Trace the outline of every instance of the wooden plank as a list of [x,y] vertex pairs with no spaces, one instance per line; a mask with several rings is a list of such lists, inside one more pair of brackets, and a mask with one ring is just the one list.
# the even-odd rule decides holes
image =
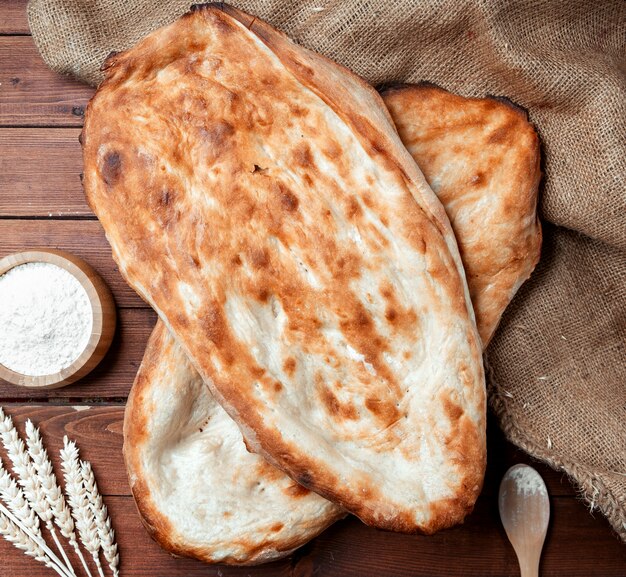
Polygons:
[[[467,577],[508,576],[519,575],[516,557],[499,522],[496,498],[480,500],[474,513],[464,525],[428,537],[400,535],[373,530],[350,518],[331,527],[310,544],[294,570],[294,577],[339,575],[343,577],[381,576],[408,577],[426,576]],[[598,516],[593,518],[574,498],[551,498],[552,518],[540,571],[543,577],[600,575],[604,577],[623,576],[626,565],[626,549],[611,532],[606,521]]]
[[[5,414],[10,415],[19,431],[23,436],[25,420],[30,419],[39,427],[57,476],[61,475],[59,460],[59,451],[63,446],[63,439],[65,435],[76,442],[82,458],[91,462],[102,494],[109,496],[131,496],[122,455],[122,431],[124,407],[120,405],[109,405],[91,406],[82,404],[73,406],[33,405],[4,405]],[[4,460],[4,451],[0,445],[0,454]]]
[[[126,575],[195,575],[197,570],[212,576],[220,569],[223,575],[281,575],[286,568],[293,566],[293,575],[400,575],[510,575],[516,572],[515,556],[507,541],[498,519],[496,493],[497,485],[488,480],[474,512],[464,525],[430,537],[399,535],[367,528],[354,518],[339,522],[297,553],[293,560],[265,567],[235,570],[207,567],[191,561],[174,561],[149,540],[140,523],[131,500],[121,453],[123,410],[121,406],[78,407],[48,406],[10,406],[5,409],[22,431],[25,418],[30,418],[40,427],[56,469],[58,470],[58,451],[66,434],[77,442],[83,457],[92,463],[116,528]],[[593,573],[607,576],[620,575],[626,560],[626,549],[613,536],[601,516],[592,517],[571,493],[563,494],[561,481],[543,465],[537,465],[550,487],[553,520],[546,548],[543,575],[588,575]],[[7,562],[8,575],[26,575],[25,570],[34,571],[33,576],[46,574],[19,553],[13,553],[7,544],[0,544],[0,554]],[[502,450],[501,433],[493,427],[490,431],[490,443],[506,462],[496,466],[502,470],[518,460],[518,451]],[[602,560],[594,554],[602,550]],[[494,467],[493,458],[489,466]]]
[[[84,259],[100,273],[112,291],[118,307],[146,307],[144,303],[122,278],[112,258],[110,247],[104,235],[103,229],[98,221],[33,220],[7,219],[0,219],[0,258],[10,253],[37,247],[43,247],[63,249],[73,253]],[[2,192],[0,192],[0,206],[2,202]]]
[[87,205],[80,180],[82,169],[82,153],[78,138],[81,129],[39,129],[5,128],[0,130],[0,216],[41,216],[45,217],[68,216],[95,216]]
[[[226,571],[222,566],[223,575],[280,575],[288,567],[293,567],[293,575],[385,576],[390,575],[478,575],[491,576],[516,574],[515,556],[507,542],[498,517],[496,484],[488,482],[472,514],[463,525],[431,537],[398,535],[368,528],[352,517],[339,522],[297,553],[291,561],[255,569]],[[64,434],[76,441],[83,457],[92,463],[100,488],[111,511],[122,555],[124,575],[195,575],[197,570],[213,576],[217,570],[191,561],[174,561],[151,542],[142,528],[131,498],[121,453],[123,414],[123,406],[48,406],[5,406],[21,432],[26,418],[31,418],[40,428],[55,468],[59,471],[58,454]],[[537,465],[547,482],[551,495],[552,517],[542,575],[588,575],[593,573],[605,576],[622,575],[626,560],[626,550],[612,534],[605,520],[599,515],[593,517],[573,495],[562,493],[562,485],[545,466]],[[46,574],[19,553],[15,553],[4,543],[0,543],[0,556],[5,562],[3,575],[26,575],[31,568],[33,575]],[[516,451],[500,451],[504,469],[517,460]],[[491,428],[490,443],[498,448],[503,445],[493,438],[501,432]],[[602,550],[601,560],[596,554]]]
[[[78,405],[74,406],[34,405],[7,405],[4,410],[11,415],[20,431],[25,420],[29,418],[40,427],[48,447],[52,449],[51,454],[55,456],[62,445],[64,434],[75,440],[85,458],[91,461],[98,476],[101,491],[107,495],[130,495],[121,452],[122,444],[122,427],[124,407],[119,405]],[[520,462],[531,463],[530,457],[507,442],[498,428],[490,429],[489,444],[497,449],[497,456],[490,459],[482,496],[491,499],[496,497],[501,477],[508,467]],[[576,497],[572,487],[559,473],[540,463],[532,463],[545,479],[551,496]]]
[[[352,517],[338,522],[291,557],[273,564],[240,568],[205,565],[196,561],[172,558],[150,539],[141,524],[131,497],[108,497],[105,501],[110,511],[120,552],[121,574],[127,577],[139,576],[164,577],[188,576],[255,577],[332,577],[418,577],[422,576],[437,577],[499,577],[519,575],[515,555],[504,534],[493,502],[481,501],[474,516],[467,524],[429,537],[394,534],[369,528]],[[544,552],[541,573],[542,577],[585,577],[595,575],[623,577],[626,560],[626,549],[610,532],[602,519],[592,517],[572,498],[557,498],[552,500],[553,520]],[[2,576],[13,577],[49,577],[52,573],[1,541]]]
[[[106,504],[110,512],[119,549],[121,575],[125,577],[192,577],[196,576],[209,577],[288,577],[291,573],[291,560],[287,559],[270,564],[249,568],[235,568],[223,566],[210,566],[195,560],[172,557],[151,540],[141,523],[131,497],[113,497],[106,499]],[[56,577],[56,573],[27,557],[0,538],[0,574],[4,577]],[[81,566],[79,561],[70,553],[73,566],[77,569]],[[97,575],[96,569],[92,566],[92,575]],[[106,576],[110,575],[110,571],[105,571]]]
[[59,125],[82,126],[84,109],[95,89],[70,77],[59,74],[51,70],[44,62],[38,52],[31,36],[0,36],[0,125],[23,126],[44,126]]
[[0,34],[30,34],[27,18],[26,11],[27,0],[0,0]]
[[0,402],[36,399],[48,400],[65,399],[69,402],[76,402],[89,399],[124,398],[128,395],[145,350],[146,343],[156,321],[156,314],[150,309],[145,308],[129,309],[118,309],[118,325],[111,348],[103,360],[92,372],[76,383],[59,389],[41,390],[15,386],[0,379]]

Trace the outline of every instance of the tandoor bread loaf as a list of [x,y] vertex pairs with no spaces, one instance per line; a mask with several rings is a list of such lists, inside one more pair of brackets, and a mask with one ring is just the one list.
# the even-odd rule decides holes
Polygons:
[[[251,563],[288,553],[341,515],[341,509],[306,489],[297,490],[289,477],[246,451],[240,431],[202,385],[202,380],[159,320],[149,343],[126,409],[124,453],[137,506],[155,539],[168,550],[213,562]],[[418,134],[434,146],[413,147],[414,160],[427,163],[423,172],[432,181],[445,166],[462,167],[461,175],[475,175],[484,168],[483,158],[489,158],[489,169],[480,185],[480,194],[469,194],[467,178],[446,179],[438,194],[444,193],[444,207],[457,215],[477,213],[474,203],[484,206],[486,220],[494,220],[500,210],[500,224],[512,232],[530,227],[536,231],[535,242],[539,241],[539,229],[529,217],[535,210],[538,147],[526,145],[531,140],[527,123],[520,125],[516,111],[508,104],[490,99],[470,119],[466,117],[478,101],[454,96],[438,88],[416,86],[397,89],[383,96],[393,100],[392,114],[402,137]],[[490,242],[494,227],[477,225],[472,228],[456,226],[458,246],[469,246],[463,257],[465,267],[473,259],[472,247],[478,244],[496,258],[519,240],[515,236],[500,238],[500,245]],[[497,297],[491,305],[475,307],[477,327],[500,316],[509,299]],[[520,163],[525,160],[530,174],[508,181],[501,176],[515,154]],[[501,129],[508,118],[507,129],[525,134],[528,140],[513,140],[505,147],[500,139],[488,139],[489,133]],[[515,261],[520,281],[528,274],[537,257],[538,249]],[[468,281],[469,286],[487,286],[491,277],[489,267],[481,267]],[[437,138],[445,127],[452,129],[458,144],[449,148],[438,145]],[[523,201],[511,205],[512,209],[503,211],[507,198],[521,196]],[[216,521],[206,527],[208,517]],[[249,513],[257,523],[250,523]],[[511,286],[503,288],[509,294]]]
[[541,229],[536,212],[538,187],[541,175],[538,137],[523,111],[510,103],[492,98],[465,98],[431,85],[408,85],[390,89],[383,94],[383,98],[398,129],[401,139],[419,166],[431,187],[445,207],[457,239],[481,338],[485,347],[491,339],[504,310],[520,286],[530,275],[539,259],[541,243]]
[[214,399],[164,325],[159,322],[153,332],[126,407],[124,426],[124,452],[131,488],[146,528],[157,541],[172,553],[194,557],[211,563],[255,564],[285,556],[312,538],[345,513],[336,505],[299,485],[260,456],[247,451],[238,427]]
[[[289,477],[246,450],[240,431],[202,384],[202,380],[160,320],[146,348],[144,359],[129,397],[125,417],[124,453],[137,507],[154,538],[169,551],[211,562],[254,563],[288,554],[342,514],[339,507],[293,483]],[[520,244],[516,231],[521,231],[530,248],[509,265],[518,272],[508,285],[500,285],[504,295],[492,290],[493,302],[474,301],[477,327],[495,326],[516,285],[529,274],[539,254],[540,230],[534,218],[538,172],[538,148],[529,123],[519,121],[519,114],[511,105],[492,99],[478,100],[459,97],[432,86],[405,86],[384,94],[402,136],[431,185],[440,183],[437,192],[451,218],[459,246],[468,248],[462,255],[464,267],[475,262],[475,273],[467,278],[469,287],[489,287],[492,269],[473,258],[473,249],[478,245],[497,260],[502,253]],[[500,235],[499,243],[492,242],[493,226],[464,226],[456,223],[460,215],[478,215],[475,204],[484,208],[483,222],[496,220],[511,235]],[[518,164],[527,167],[528,175],[519,170],[515,179],[506,180],[502,174]],[[503,129],[523,136],[519,139],[489,138],[492,133]],[[437,142],[451,130],[455,142],[448,148]],[[489,163],[479,186],[471,178],[485,169],[484,158]],[[454,178],[449,167],[459,170],[459,176]]]
[[398,531],[428,533],[460,522],[471,509],[480,490],[485,468],[485,393],[480,344],[456,242],[445,212],[399,139],[379,95],[351,72],[298,46],[261,21],[224,5],[203,7],[147,37],[134,48],[108,60],[105,79],[87,109],[83,134],[86,194],[107,235],[120,270],[130,284],[154,307],[220,404],[238,424],[248,444],[299,483],[346,508],[370,525]]

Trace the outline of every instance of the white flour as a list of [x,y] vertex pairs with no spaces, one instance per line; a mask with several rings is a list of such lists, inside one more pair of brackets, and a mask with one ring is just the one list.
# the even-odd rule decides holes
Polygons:
[[27,263],[13,268],[0,277],[0,363],[13,371],[30,376],[38,376],[52,374],[72,364],[86,348],[92,328],[92,310],[87,293],[76,278],[64,269],[49,263]]
[[514,469],[510,474],[511,478],[515,481],[515,485],[518,493],[526,494],[533,494],[538,493],[543,494],[547,494],[546,486],[542,478],[538,472],[532,468],[524,466]]

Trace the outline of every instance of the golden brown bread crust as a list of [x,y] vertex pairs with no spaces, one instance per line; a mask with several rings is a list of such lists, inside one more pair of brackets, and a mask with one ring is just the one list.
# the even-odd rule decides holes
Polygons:
[[474,308],[478,328],[484,347],[488,344],[506,307],[520,286],[530,275],[539,260],[541,244],[541,227],[536,213],[538,187],[541,176],[539,140],[524,111],[506,101],[490,98],[468,98],[453,94],[433,85],[405,85],[384,91],[383,97],[404,143],[446,209],[457,239]]
[[107,77],[88,107],[83,135],[86,196],[103,225],[124,278],[156,309],[224,408],[240,426],[249,444],[301,484],[344,506],[367,523],[391,530],[431,532],[463,520],[481,488],[485,464],[485,397],[480,348],[456,242],[443,209],[398,138],[378,94],[350,72],[295,45],[266,24],[230,8],[207,7],[151,35],[134,48],[107,61]]

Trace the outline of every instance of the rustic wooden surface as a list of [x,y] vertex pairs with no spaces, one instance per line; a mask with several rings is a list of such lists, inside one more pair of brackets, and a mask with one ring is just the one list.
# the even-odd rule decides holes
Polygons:
[[[506,442],[493,419],[489,423],[489,463],[485,488],[472,515],[463,526],[429,537],[391,534],[368,528],[352,517],[338,523],[287,560],[255,568],[210,567],[194,561],[170,557],[149,539],[142,527],[131,497],[121,455],[123,406],[156,316],[123,282],[112,259],[102,229],[85,202],[80,187],[81,158],[78,138],[84,107],[93,89],[49,71],[41,60],[28,33],[25,0],[0,0],[0,256],[31,247],[57,247],[76,253],[95,267],[111,286],[118,308],[119,327],[112,347],[101,366],[78,384],[54,391],[29,391],[0,382],[0,402],[21,428],[27,417],[39,424],[53,455],[60,446],[65,433],[78,442],[82,456],[92,462],[116,528],[122,561],[122,575],[161,577],[190,576],[386,576],[513,576],[518,574],[515,556],[498,521],[496,493],[499,480],[509,465],[519,462],[534,463],[546,480],[551,495],[552,517],[541,572],[545,576],[622,576],[626,574],[626,548],[617,540],[600,514],[591,515],[564,476],[535,462]],[[45,576],[53,573],[0,540],[0,577]]]

